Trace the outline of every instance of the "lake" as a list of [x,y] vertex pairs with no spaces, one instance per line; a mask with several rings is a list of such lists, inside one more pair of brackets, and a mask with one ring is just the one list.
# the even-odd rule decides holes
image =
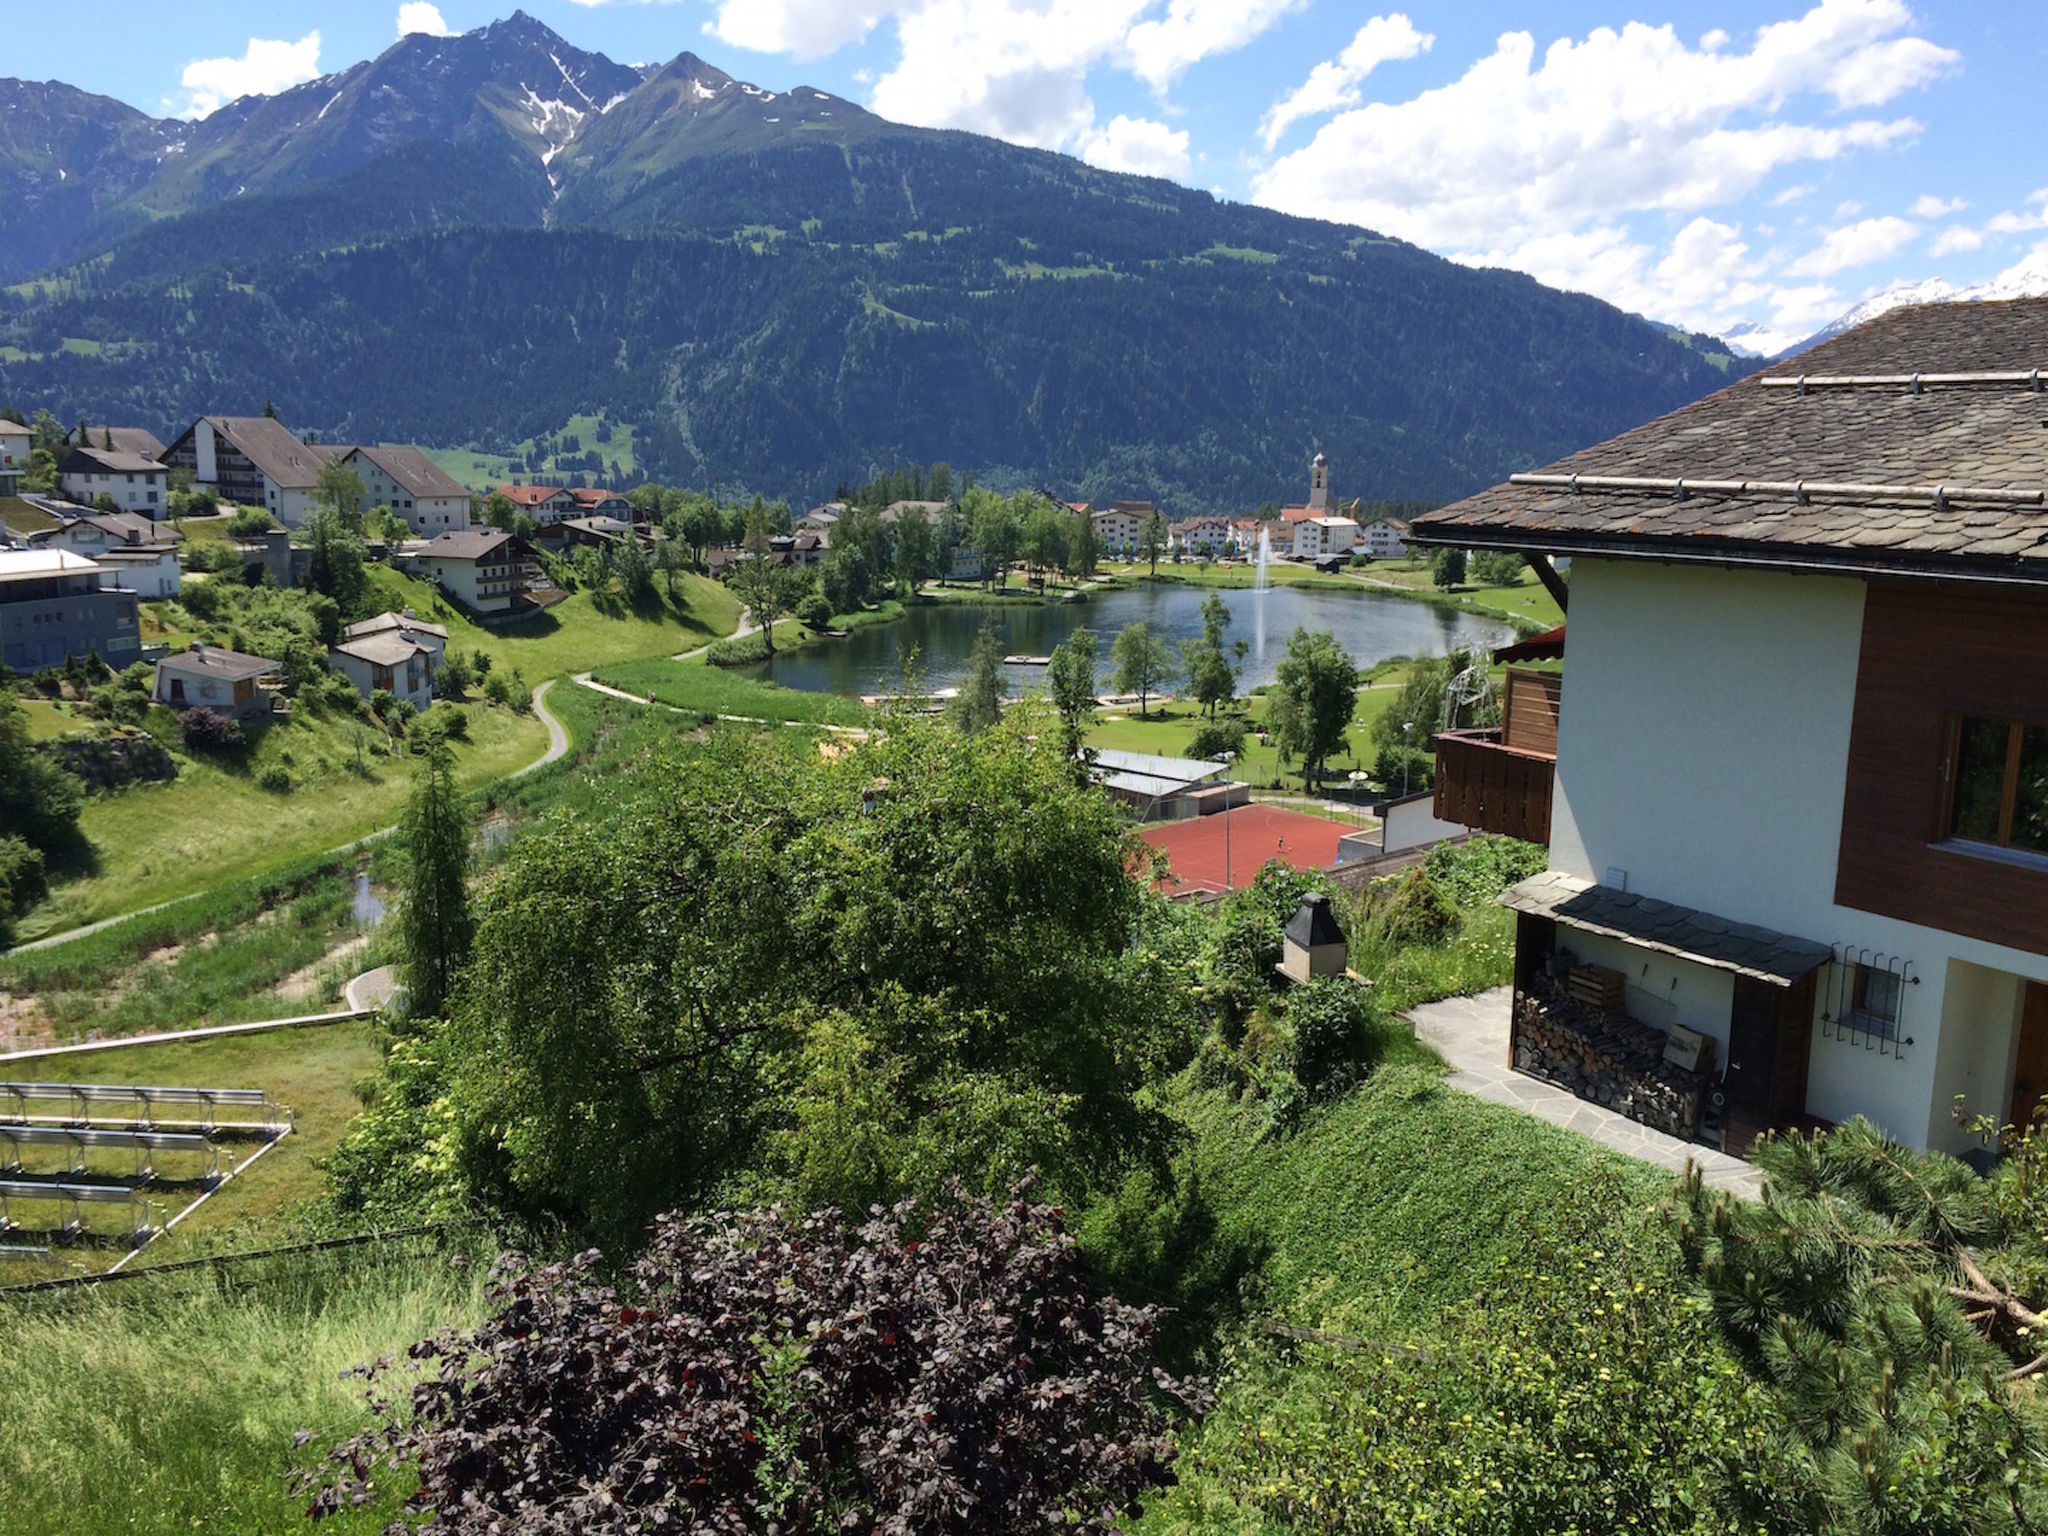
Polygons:
[[[1098,672],[1106,682],[1113,637],[1129,624],[1142,621],[1177,647],[1201,634],[1200,609],[1208,590],[1174,584],[1142,584],[1138,588],[1099,592],[1082,601],[1039,606],[942,603],[911,608],[899,622],[857,630],[843,640],[827,641],[782,654],[746,674],[796,688],[855,696],[897,691],[901,681],[901,655],[915,645],[930,689],[956,685],[966,671],[970,650],[985,618],[993,616],[1005,654],[1046,655],[1075,629],[1086,626],[1098,634]],[[1460,646],[1494,647],[1515,638],[1509,625],[1448,608],[1362,590],[1354,593],[1276,587],[1261,594],[1240,588],[1220,592],[1233,617],[1226,639],[1249,643],[1240,686],[1246,690],[1271,681],[1294,628],[1327,629],[1361,667],[1399,655],[1440,654]],[[1040,683],[1043,668],[1010,668],[1012,682]]]

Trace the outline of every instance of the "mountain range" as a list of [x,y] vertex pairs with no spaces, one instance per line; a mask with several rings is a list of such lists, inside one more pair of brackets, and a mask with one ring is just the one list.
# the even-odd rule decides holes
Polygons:
[[1342,496],[1448,498],[1602,438],[1728,382],[1729,350],[1504,271],[1469,269],[1364,229],[1274,213],[971,134],[904,127],[813,88],[768,92],[687,53],[656,69],[617,64],[518,14],[460,37],[407,36],[375,59],[273,96],[238,100],[198,122],[166,121],[62,84],[0,80],[0,302],[0,398],[21,408],[149,425],[167,438],[200,411],[249,412],[271,399],[292,426],[319,436],[504,451],[594,415],[631,434],[635,473],[807,498],[893,463],[953,461],[998,482],[1045,484],[1082,497],[1151,496],[1176,511],[1231,511],[1294,494],[1317,445],[1329,452]]

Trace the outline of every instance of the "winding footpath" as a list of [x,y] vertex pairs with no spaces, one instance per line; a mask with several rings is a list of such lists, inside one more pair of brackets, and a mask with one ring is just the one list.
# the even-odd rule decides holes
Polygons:
[[[10,955],[50,949],[103,931],[123,922],[165,910],[206,893],[196,891],[190,895],[161,902],[19,945],[5,953]],[[504,777],[509,780],[526,776],[563,758],[570,749],[570,740],[566,727],[546,709],[545,697],[555,680],[541,682],[532,695],[532,710],[549,732],[549,746],[541,757]],[[322,857],[335,857],[357,850],[396,831],[396,824],[373,830],[361,837],[327,851]]]

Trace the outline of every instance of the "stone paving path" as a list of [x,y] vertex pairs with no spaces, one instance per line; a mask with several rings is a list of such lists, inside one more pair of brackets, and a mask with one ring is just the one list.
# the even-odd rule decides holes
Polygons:
[[1446,1081],[1450,1087],[1523,1111],[1613,1149],[1678,1173],[1689,1159],[1701,1168],[1705,1183],[1748,1199],[1761,1197],[1762,1173],[1742,1160],[1702,1144],[1681,1141],[1507,1066],[1511,989],[1504,987],[1469,997],[1448,999],[1414,1008],[1408,1014],[1419,1039],[1442,1055],[1453,1070]]

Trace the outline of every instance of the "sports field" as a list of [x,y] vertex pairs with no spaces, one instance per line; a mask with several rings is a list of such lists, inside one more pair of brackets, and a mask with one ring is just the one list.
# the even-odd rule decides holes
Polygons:
[[1352,829],[1339,822],[1281,808],[1253,804],[1222,813],[1147,829],[1140,834],[1148,844],[1167,853],[1174,877],[1166,889],[1169,893],[1203,889],[1219,891],[1249,885],[1265,862],[1277,857],[1298,869],[1328,869],[1337,862],[1339,839]]

